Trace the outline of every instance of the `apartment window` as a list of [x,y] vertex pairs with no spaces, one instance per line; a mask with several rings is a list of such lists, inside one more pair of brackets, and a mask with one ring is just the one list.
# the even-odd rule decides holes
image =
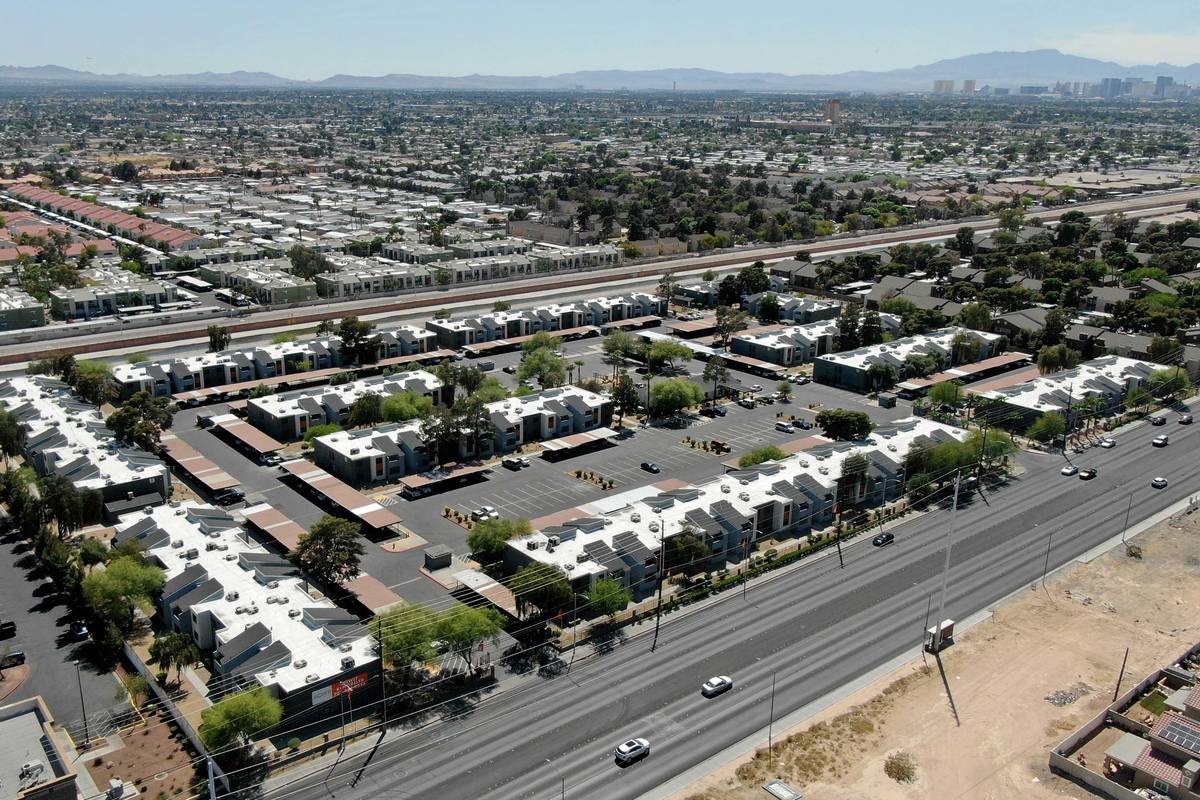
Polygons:
[[1153,780],[1153,786],[1156,791],[1163,793],[1169,792],[1171,787],[1164,781],[1155,777]]

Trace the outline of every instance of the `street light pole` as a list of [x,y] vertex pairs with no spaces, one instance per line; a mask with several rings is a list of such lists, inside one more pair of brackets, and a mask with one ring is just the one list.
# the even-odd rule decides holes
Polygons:
[[76,670],[82,714],[84,730],[84,747],[86,748],[90,742],[90,734],[88,724],[84,694],[82,688],[81,674],[79,667],[79,663],[77,660],[72,662]]
[[951,519],[947,531],[946,552],[944,565],[938,616],[936,622],[935,652],[941,648],[943,633],[942,622],[945,618],[945,607],[951,551],[957,519],[956,514],[958,506],[960,484],[961,480],[961,469],[956,470],[954,486],[954,496]]
[[1129,525],[1129,521],[1134,497],[1132,490],[1129,495],[1129,502],[1128,502],[1124,525],[1122,531],[1122,544],[1125,545],[1126,541],[1126,536]]
[[545,763],[551,767],[560,777],[560,785],[561,789],[560,794],[560,800],[565,800],[565,775],[556,769],[549,758],[545,758]]
[[651,649],[652,653],[656,648],[659,634],[661,615],[662,598],[663,574],[665,567],[665,537],[660,534],[659,541],[659,557],[657,587],[657,598],[655,622],[655,630]]
[[773,770],[773,725],[776,679],[776,672],[772,671],[772,685],[770,699],[769,714],[768,737],[768,752],[770,768]]

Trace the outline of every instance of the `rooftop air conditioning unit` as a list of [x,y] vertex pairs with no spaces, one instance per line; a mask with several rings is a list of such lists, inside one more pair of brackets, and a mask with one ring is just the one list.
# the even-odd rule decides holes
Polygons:
[[224,560],[229,561],[234,561],[238,558],[237,554],[231,553],[224,556]]
[[307,666],[307,661],[303,659],[299,659],[293,663],[293,667],[297,669],[302,669]]
[[636,512],[632,514],[630,518],[632,522],[637,523],[641,521],[641,515]]
[[297,618],[301,616],[303,612],[299,609],[293,609],[288,612],[289,618]]
[[798,463],[801,467],[806,468],[809,466],[809,462],[805,459],[800,459]]
[[231,591],[225,595],[225,600],[230,602],[238,600],[240,596],[238,591]]
[[818,468],[819,473],[823,475],[827,475],[829,471],[828,467],[825,465],[820,465]]
[[181,548],[183,545],[183,539],[171,540],[171,548]]
[[355,664],[355,660],[353,656],[346,656],[341,659],[341,666],[343,670],[352,668]]
[[315,682],[319,680],[319,676],[315,673],[311,673],[305,676],[305,682],[310,683]]
[[576,563],[582,564],[589,560],[589,555],[585,552],[579,552],[576,557]]
[[277,598],[276,597],[272,595],[273,596],[268,596],[266,599],[266,603],[269,604],[273,604],[277,602]]
[[548,546],[557,546],[560,542],[560,538],[556,535],[550,535],[547,540]]
[[352,645],[349,643],[345,643],[339,646],[339,651],[344,653],[348,652],[352,649]]
[[189,559],[193,559],[198,558],[199,554],[199,550],[196,548],[189,548],[184,554],[184,558]]
[[235,609],[235,614],[240,615],[246,613],[246,608],[243,606],[236,606]]
[[289,603],[289,598],[285,596],[280,596],[277,600],[277,605],[284,605]]
[[526,541],[526,547],[528,551],[537,550],[539,546],[539,542],[531,539]]
[[651,532],[655,532],[659,531],[660,527],[657,522],[651,522],[649,525],[649,529]]
[[281,583],[277,580],[273,580],[268,583],[267,586],[270,589],[277,589]]
[[187,512],[187,508],[177,507],[175,511],[175,515],[180,516],[184,516]]
[[575,564],[571,564],[569,563],[564,566],[565,571],[570,572],[574,570],[575,568]]
[[731,487],[727,484],[721,484],[721,492],[727,494],[731,492]]

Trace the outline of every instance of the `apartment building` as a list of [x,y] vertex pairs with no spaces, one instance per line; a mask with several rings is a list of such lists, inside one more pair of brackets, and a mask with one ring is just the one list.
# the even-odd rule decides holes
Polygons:
[[746,297],[743,302],[744,307],[753,316],[759,316],[762,299],[769,295],[775,298],[779,313],[779,321],[803,324],[835,319],[839,316],[842,306],[840,302],[810,298],[799,297],[771,292],[763,292]]
[[[781,366],[788,367],[809,362],[820,356],[837,351],[839,328],[835,319],[735,335],[730,341],[730,348],[733,353],[747,356]],[[879,314],[881,327],[886,333],[895,334],[899,332],[901,319],[893,315]]]
[[[1005,337],[958,327],[947,327],[939,330],[843,352],[814,357],[814,380],[819,382],[857,391],[869,391],[872,387],[872,380],[868,373],[874,364],[889,364],[903,378],[905,361],[912,356],[931,356],[938,362],[937,372],[959,364],[972,363],[996,355]],[[956,340],[963,343],[955,348]]]
[[410,264],[429,264],[454,259],[457,255],[450,249],[429,244],[406,242],[391,242],[383,244],[381,252],[385,257],[394,261]]
[[287,259],[269,259],[258,261],[208,264],[200,266],[198,270],[200,278],[217,286],[234,289],[264,305],[282,304],[314,299],[318,296],[315,282],[299,278],[291,273],[291,262]]
[[[800,537],[833,523],[837,503],[843,508],[876,506],[900,496],[904,484],[904,459],[910,448],[966,438],[967,431],[924,419],[908,418],[877,427],[867,443],[831,442],[815,446],[780,461],[732,471],[702,484],[641,487],[555,514],[555,522],[509,542],[504,558],[506,570],[515,570],[528,563],[542,563],[561,568],[577,591],[586,592],[597,579],[612,578],[629,588],[636,600],[647,596],[656,588],[662,541],[686,532],[702,539],[712,554],[702,567],[714,570],[745,559],[754,543],[763,538]],[[854,455],[867,458],[868,470],[851,484],[839,486],[843,463]]]
[[499,256],[522,255],[529,251],[529,242],[520,239],[510,238],[502,239],[487,239],[457,242],[446,245],[456,259],[473,260]]
[[606,396],[573,385],[544,390],[534,394],[487,403],[486,410],[494,431],[490,449],[492,453],[508,453],[526,444],[550,440],[607,426],[611,423],[612,411],[611,400]]
[[287,558],[270,551],[243,528],[240,519],[226,510],[188,500],[121,516],[113,542],[138,541],[144,546],[147,556],[163,568],[166,579],[159,606],[162,627],[188,636],[201,650],[210,654],[213,668],[210,684],[214,697],[248,687],[263,686],[284,703],[286,715],[309,719],[338,712],[342,692],[369,693],[378,673],[377,656],[363,621],[308,588],[308,581]]
[[45,308],[42,303],[32,296],[20,289],[9,287],[0,287],[0,331],[7,331],[42,326],[46,324]]
[[322,273],[314,277],[318,296],[332,299],[354,297],[430,287],[435,284],[435,272],[433,268],[421,265],[389,262],[378,260],[355,259],[341,264],[336,272]]
[[384,397],[409,391],[430,397],[436,405],[445,401],[443,384],[434,375],[422,369],[354,381],[333,386],[321,386],[250,399],[247,404],[247,418],[252,424],[279,441],[292,441],[303,438],[310,428],[327,424],[347,425],[354,402],[366,394],[376,394]]
[[[1081,414],[1108,412],[1119,407],[1130,390],[1139,386],[1146,386],[1154,372],[1165,368],[1161,364],[1113,355],[1109,355],[1085,362],[1075,368],[1037,377],[1014,386],[985,392],[981,396],[1002,404],[1011,419],[1026,427],[1043,414],[1052,411],[1068,416],[1072,425]],[[1099,400],[1098,409],[1092,409],[1093,399]]]
[[69,321],[91,319],[137,308],[156,307],[178,301],[177,289],[174,285],[156,280],[145,280],[132,277],[132,273],[114,274],[114,280],[109,283],[70,289],[54,289],[49,292],[51,312],[55,318]]
[[317,437],[313,440],[315,464],[352,486],[363,486],[394,483],[404,476],[424,472],[430,465],[426,444],[421,434],[421,423],[416,421],[384,425],[369,429],[339,432]]
[[56,729],[53,717],[42,697],[37,695],[0,707],[0,741],[4,742],[5,750],[0,766],[0,782],[5,800],[76,800],[80,793],[76,785],[77,773],[73,765],[76,760],[65,744],[62,731]]
[[618,265],[623,262],[623,251],[613,245],[605,244],[570,247],[555,247],[539,246],[529,249],[527,253],[537,272],[552,272]]
[[141,449],[117,442],[105,425],[105,418],[94,405],[80,400],[63,381],[44,375],[13,377],[0,382],[0,405],[16,417],[25,431],[24,449],[27,463],[40,475],[57,474],[68,480],[78,489],[98,491],[109,515],[163,502],[170,492],[170,471],[158,457]]

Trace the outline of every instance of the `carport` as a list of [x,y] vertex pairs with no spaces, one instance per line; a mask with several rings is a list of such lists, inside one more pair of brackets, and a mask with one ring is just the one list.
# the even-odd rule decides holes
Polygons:
[[[532,339],[536,334],[503,338],[464,346],[462,350],[469,355],[477,356],[493,352],[500,352],[519,348],[524,343]],[[597,326],[582,326],[573,328],[544,332],[564,340],[571,340],[599,334],[600,330]]]
[[380,531],[401,522],[399,517],[381,504],[365,496],[319,467],[303,459],[294,459],[283,464],[282,468],[296,480],[368,528],[371,532]]
[[730,353],[724,353],[719,357],[731,367],[770,378],[780,378],[785,371],[783,367],[769,362],[743,355]]
[[364,366],[369,367],[385,368],[416,363],[421,364],[430,361],[439,361],[454,355],[454,351],[447,349],[436,350],[383,359]]
[[403,602],[403,598],[397,594],[376,578],[363,572],[357,577],[343,584],[343,588],[364,608],[372,614],[378,614]]
[[490,470],[490,466],[482,463],[468,463],[466,464],[458,464],[452,467],[444,467],[400,478],[400,483],[408,493],[424,489],[433,490],[448,481],[456,480]]
[[477,570],[469,569],[455,573],[454,577],[464,589],[468,590],[488,602],[514,619],[521,619],[517,606],[515,596],[510,589],[487,575]]
[[656,327],[662,324],[662,318],[657,316],[650,315],[637,317],[609,322],[601,326],[601,332],[605,334],[614,330],[624,330]]
[[247,450],[254,455],[262,455],[275,452],[283,449],[285,445],[246,422],[231,415],[215,418],[215,429],[219,429],[235,440],[235,444]]
[[331,377],[347,370],[339,368],[329,368],[325,369],[309,371],[216,386],[174,394],[172,398],[176,403],[196,405],[223,397],[230,397],[245,393],[261,386],[298,388],[327,381]]
[[541,442],[544,451],[543,456],[552,455],[557,458],[565,457],[582,448],[613,439],[618,435],[617,431],[607,427],[596,429]]
[[240,482],[201,454],[190,445],[173,433],[166,433],[161,436],[160,445],[164,453],[185,475],[198,483],[211,493],[221,489],[238,486]]
[[243,510],[243,514],[254,530],[268,537],[282,547],[285,552],[290,552],[296,548],[302,535],[307,532],[304,528],[267,503],[262,503]]

